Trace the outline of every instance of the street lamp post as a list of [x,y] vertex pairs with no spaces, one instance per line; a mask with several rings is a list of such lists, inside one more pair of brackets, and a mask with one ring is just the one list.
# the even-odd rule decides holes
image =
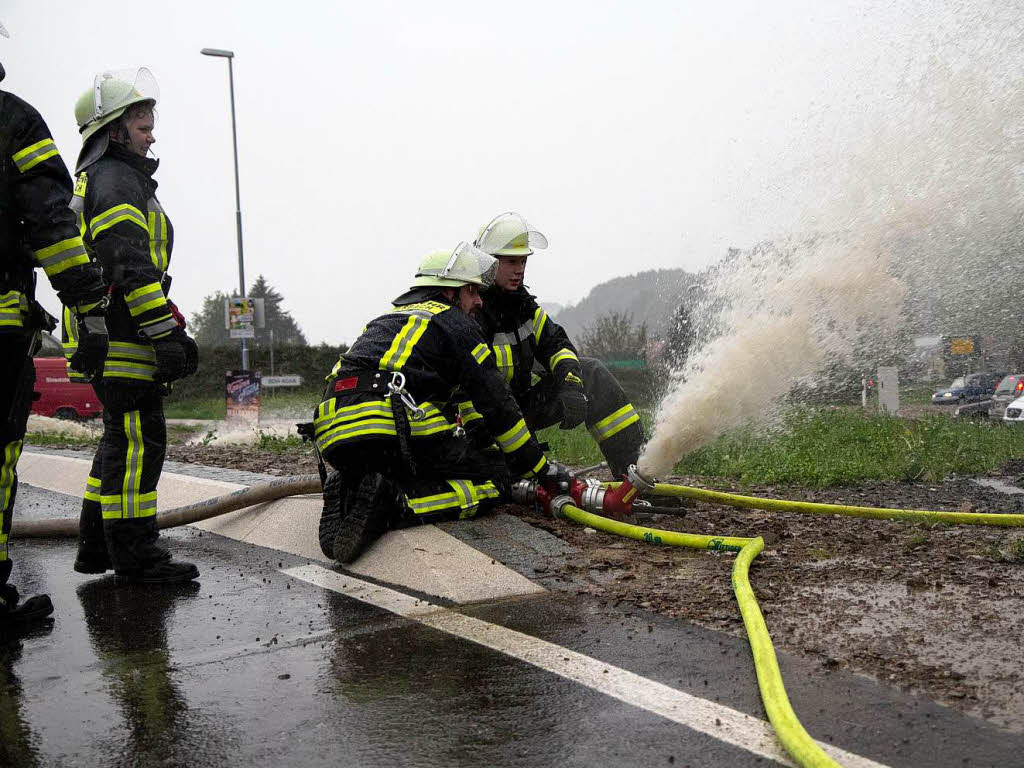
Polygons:
[[[246,295],[244,268],[242,226],[240,203],[239,174],[237,139],[233,82],[233,51],[220,49],[205,48],[201,50],[201,54],[216,57],[226,58],[228,63],[234,158],[235,187],[236,197],[236,229],[240,294],[243,299]],[[242,370],[248,370],[248,350],[244,336],[241,340]]]

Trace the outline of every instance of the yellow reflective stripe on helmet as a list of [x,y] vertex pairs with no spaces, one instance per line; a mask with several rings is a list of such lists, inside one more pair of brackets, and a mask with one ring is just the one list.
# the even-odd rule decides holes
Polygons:
[[515,451],[527,442],[531,436],[531,434],[526,424],[524,419],[520,419],[513,427],[500,435],[496,437],[496,442],[500,448],[504,453],[510,453]]
[[571,350],[563,348],[550,357],[548,369],[553,372],[557,364],[564,360],[572,360],[578,363],[580,362],[576,354]]
[[90,475],[87,479],[86,489],[84,493],[84,499],[97,502],[101,502],[101,494],[100,496],[101,480]]
[[639,421],[639,416],[631,404],[627,404],[593,425],[588,429],[597,441],[601,442],[613,436],[626,427]]
[[472,350],[471,354],[478,364],[482,364],[492,352],[486,344],[480,343]]
[[144,448],[141,425],[141,411],[129,411],[123,415],[123,426],[127,442],[125,465],[125,473],[122,485],[122,514],[130,518],[137,516],[139,511],[139,499]]
[[130,204],[125,203],[113,207],[94,217],[89,224],[90,235],[93,239],[102,232],[123,221],[132,221],[138,225],[149,234],[146,218],[139,209]]
[[547,319],[547,316],[543,309],[538,307],[534,315],[532,326],[532,332],[535,339],[539,344]]
[[56,275],[71,267],[89,262],[89,258],[85,250],[84,245],[80,236],[76,236],[41,249],[34,252],[35,261],[44,269],[45,274],[49,277]]
[[26,147],[11,156],[20,173],[25,173],[39,163],[59,154],[55,144],[51,138],[47,138]]
[[160,284],[154,282],[133,290],[125,295],[125,300],[132,317],[136,316],[146,311],[166,304],[166,298]]
[[500,344],[492,346],[495,356],[495,361],[497,366],[503,375],[506,381],[511,381],[514,373],[514,364],[511,344]]
[[400,370],[407,361],[413,348],[428,327],[430,320],[419,315],[410,316],[403,328],[396,336],[388,350],[381,359],[379,365],[380,369],[395,370]]

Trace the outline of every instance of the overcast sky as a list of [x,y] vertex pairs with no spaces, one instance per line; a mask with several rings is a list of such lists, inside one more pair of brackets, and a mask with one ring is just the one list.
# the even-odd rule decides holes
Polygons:
[[8,72],[4,86],[41,110],[69,166],[80,148],[72,106],[99,70],[140,64],[151,68],[161,88],[155,150],[160,159],[158,196],[175,226],[173,297],[187,315],[198,308],[203,295],[238,286],[227,62],[199,55],[202,46],[234,49],[246,282],[263,273],[279,291],[311,342],[349,342],[406,287],[420,257],[434,248],[452,247],[498,213],[516,209],[549,238],[551,248],[532,257],[526,283],[546,302],[574,303],[602,280],[647,269],[677,267],[695,270],[720,257],[729,245],[743,246],[785,230],[830,186],[829,158],[840,156],[852,123],[890,97],[908,66],[927,57],[943,3],[798,0],[711,2],[290,2],[75,2],[0,0],[0,17],[12,36],[0,41],[0,59]]

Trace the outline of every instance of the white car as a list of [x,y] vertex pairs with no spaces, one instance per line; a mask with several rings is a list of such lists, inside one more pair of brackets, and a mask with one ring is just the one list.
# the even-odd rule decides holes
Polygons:
[[1024,397],[1019,397],[1007,405],[1003,418],[1004,422],[1013,422],[1024,423]]

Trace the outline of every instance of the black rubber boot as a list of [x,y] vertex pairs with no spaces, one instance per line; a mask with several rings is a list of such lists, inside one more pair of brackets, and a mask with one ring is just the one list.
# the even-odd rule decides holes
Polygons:
[[114,568],[106,551],[100,552],[90,552],[80,547],[73,565],[74,571],[84,574],[101,574]]
[[357,485],[353,483],[348,492],[344,507],[344,514],[340,520],[334,542],[333,555],[339,563],[349,563],[355,560],[369,545],[386,531],[392,517],[397,510],[396,491],[381,473],[371,472],[363,476]]
[[116,582],[120,584],[133,584],[150,585],[173,584],[187,582],[199,577],[199,570],[194,564],[181,561],[163,561],[138,571],[116,571]]
[[323,508],[318,529],[318,538],[320,546],[325,555],[330,558],[334,558],[334,545],[341,521],[345,513],[344,506],[345,488],[341,472],[332,471],[328,475],[323,488]]
[[5,584],[0,587],[0,636],[28,629],[44,620],[52,614],[54,609],[49,596],[44,594],[31,597],[21,603],[18,591],[14,585]]
[[73,567],[76,572],[87,574],[101,574],[113,568],[107,549],[104,533],[101,509],[100,503],[94,500],[85,499],[80,515],[78,551]]

